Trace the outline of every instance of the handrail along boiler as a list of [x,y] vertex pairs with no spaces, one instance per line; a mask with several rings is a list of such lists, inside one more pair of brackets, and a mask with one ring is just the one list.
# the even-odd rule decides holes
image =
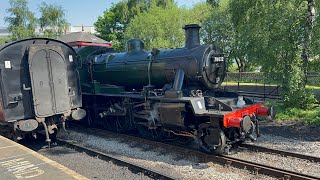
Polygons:
[[[225,59],[219,48],[209,45],[200,45],[199,34],[200,25],[193,24],[184,26],[186,34],[185,47],[165,50],[159,50],[155,48],[150,51],[145,51],[143,41],[139,39],[131,39],[127,41],[126,52],[122,53],[103,53],[99,50],[88,53],[84,48],[77,51],[83,60],[80,72],[82,85],[84,106],[88,113],[87,124],[100,125],[115,131],[124,131],[137,128],[143,136],[156,139],[174,137],[180,140],[198,139],[200,148],[208,152],[222,153],[234,143],[248,139],[255,140],[254,134],[258,134],[258,116],[271,114],[271,109],[263,107],[261,103],[254,104],[248,99],[238,99],[238,95],[234,93],[221,91],[219,87],[223,81],[226,73]],[[239,101],[243,101],[242,106],[239,105]]]

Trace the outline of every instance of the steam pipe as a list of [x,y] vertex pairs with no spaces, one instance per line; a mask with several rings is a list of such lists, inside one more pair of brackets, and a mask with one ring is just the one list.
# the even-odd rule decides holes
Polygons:
[[185,74],[183,70],[181,69],[177,69],[176,72],[173,86],[173,90],[176,91],[181,91],[183,85],[184,77]]
[[148,65],[148,79],[149,83],[148,86],[151,86],[151,71],[150,73],[151,69],[151,65],[153,60],[153,55],[151,55],[150,58]]
[[47,144],[48,142],[48,146],[50,149],[50,144],[51,140],[49,136],[48,128],[44,120],[43,119],[42,123],[44,127],[45,131],[46,139]]

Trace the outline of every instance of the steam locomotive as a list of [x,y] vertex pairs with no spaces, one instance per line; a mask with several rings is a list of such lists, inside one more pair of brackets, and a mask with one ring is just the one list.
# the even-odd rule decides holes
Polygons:
[[106,49],[94,48],[90,50],[83,48],[77,50],[82,60],[80,71],[83,100],[83,106],[87,112],[87,116],[84,120],[88,125],[101,126],[114,131],[121,132],[136,129],[143,137],[154,139],[162,139],[173,138],[185,142],[196,139],[199,143],[199,147],[206,152],[220,154],[225,152],[234,144],[249,139],[254,141],[259,134],[258,121],[257,116],[267,116],[272,114],[272,108],[263,107],[261,103],[254,103],[248,99],[240,97],[235,93],[223,91],[219,88],[224,79],[226,72],[226,64],[224,54],[217,47],[210,45],[200,45],[199,33],[200,25],[193,24],[184,26],[186,36],[185,47],[165,50],[159,50],[154,48],[150,51],[145,51],[143,41],[139,39],[131,39],[127,41],[125,53],[113,53]]
[[82,99],[80,85],[80,80],[77,61],[78,57],[73,48],[62,42],[56,40],[43,38],[33,38],[12,42],[0,47],[0,133],[14,140],[19,140],[27,135],[34,134],[45,129],[46,139],[50,146],[50,141],[56,134],[58,125],[63,123],[68,119],[82,119],[85,115],[85,111],[79,108],[82,106]]

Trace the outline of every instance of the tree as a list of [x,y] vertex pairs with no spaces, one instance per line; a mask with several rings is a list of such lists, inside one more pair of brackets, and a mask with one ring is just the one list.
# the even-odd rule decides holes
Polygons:
[[124,33],[128,25],[133,18],[141,13],[148,11],[152,7],[156,6],[157,7],[165,7],[170,5],[175,2],[172,0],[123,0],[115,4],[109,9],[104,12],[103,16],[99,16],[97,22],[94,24],[99,37],[100,37],[108,41],[112,41],[115,49],[118,51],[123,51],[125,42]]
[[39,22],[40,27],[45,37],[54,38],[55,38],[60,35],[68,28],[69,24],[65,18],[65,14],[63,9],[62,6],[47,4],[43,1],[39,8],[41,15],[41,16],[38,22]]
[[208,16],[211,8],[204,3],[196,5],[193,9],[179,8],[175,3],[165,7],[152,7],[148,10],[138,15],[130,21],[126,30],[125,35],[125,39],[135,38],[139,38],[143,40],[145,44],[146,49],[150,49],[154,47],[160,49],[182,47],[185,41],[185,35],[184,31],[182,27],[187,24],[198,24],[202,22]]
[[212,6],[214,7],[218,7],[220,3],[220,0],[207,0],[206,2]]
[[305,29],[304,36],[303,44],[303,48],[301,56],[303,61],[304,82],[304,86],[306,85],[307,81],[308,69],[309,65],[310,57],[311,52],[310,51],[312,38],[313,28],[315,23],[316,17],[316,7],[315,0],[307,0],[308,5],[307,3],[308,9],[306,19],[306,24],[304,28]]
[[128,26],[126,30],[125,39],[135,38],[139,38],[143,40],[145,44],[146,49],[150,49],[154,47],[161,49],[165,48],[182,47],[184,40],[184,36],[182,28],[184,23],[184,16],[182,11],[175,5],[166,8],[156,7],[151,8],[149,12],[145,12],[138,15],[133,19],[131,21]]
[[[311,45],[311,55],[313,58],[311,62],[312,63],[310,67],[311,69],[312,70],[318,72],[320,68],[320,13],[317,13],[316,16],[315,24],[313,29]],[[317,3],[316,6],[316,7],[319,12],[320,7],[320,3]]]
[[[239,72],[243,72],[252,70],[253,68],[257,66],[257,62],[253,61],[249,59],[243,42],[247,41],[246,40],[245,33],[241,32],[242,33],[237,33],[231,20],[231,13],[229,7],[229,0],[222,0],[218,1],[210,1],[212,2],[207,1],[213,8],[210,15],[203,24],[203,29],[201,35],[203,40],[205,44],[213,44],[218,47],[222,49],[226,56],[228,61],[227,62],[228,68],[234,68],[233,64],[236,63],[238,68],[237,68]],[[212,5],[213,2],[218,4]]]
[[231,0],[230,5],[231,21],[235,30],[236,34],[242,37],[242,52],[245,52],[248,60],[257,62],[262,66],[262,70],[271,74],[275,75],[282,80],[284,102],[286,106],[297,107],[305,107],[314,100],[309,96],[304,86],[304,67],[306,67],[301,57],[302,48],[305,41],[306,15],[308,7],[307,1],[303,0],[286,1],[286,2],[280,0],[270,1],[259,0],[255,1],[247,0],[239,1],[235,0]]
[[4,20],[9,24],[8,29],[11,33],[11,38],[12,40],[16,40],[31,37],[32,37],[36,34],[34,34],[36,25],[36,19],[34,15],[31,11],[29,11],[27,4],[28,4],[27,0],[11,0],[9,1],[10,5],[10,8],[5,11],[11,15],[4,18]]
[[[316,13],[315,21],[314,26],[312,32],[313,30],[312,37],[312,41],[311,46],[312,44],[311,48],[312,46],[311,52],[314,52],[316,54],[320,54],[320,13]],[[320,3],[317,3],[316,5],[316,9],[319,10],[320,8]]]
[[[320,17],[319,13],[316,13],[316,16],[314,26],[312,30],[311,36],[312,36],[311,47],[310,54],[311,52],[311,57],[309,67],[309,71],[313,71],[318,72],[320,68]],[[320,8],[320,3],[316,3],[316,9],[319,10]]]

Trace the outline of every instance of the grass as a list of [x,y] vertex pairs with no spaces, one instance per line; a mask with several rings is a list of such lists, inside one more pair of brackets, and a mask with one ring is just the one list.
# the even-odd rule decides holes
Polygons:
[[320,86],[318,86],[306,85],[306,88],[309,89],[313,89],[320,90]]
[[286,108],[281,104],[283,103],[268,103],[265,105],[269,106],[273,105],[275,109],[276,113],[276,121],[290,121],[303,122],[309,125],[312,125],[320,127],[320,107],[316,105],[315,106],[314,108],[310,109],[306,110],[308,109],[290,108]]

